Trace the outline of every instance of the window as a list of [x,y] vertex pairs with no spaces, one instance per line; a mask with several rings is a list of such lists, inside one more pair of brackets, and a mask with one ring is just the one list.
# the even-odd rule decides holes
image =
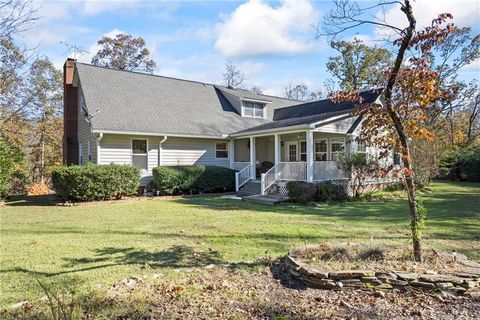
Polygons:
[[78,147],[79,157],[79,164],[83,164],[83,150],[82,145],[79,141]]
[[223,159],[228,158],[228,144],[225,142],[221,142],[223,143],[216,143],[216,158],[219,159]]
[[265,104],[258,103],[252,102],[243,102],[243,116],[247,117],[260,118],[264,118],[264,110]]
[[142,170],[148,170],[148,166],[147,145],[147,140],[132,140],[132,164],[138,168]]
[[307,150],[306,141],[301,141],[300,144],[300,161],[302,161],[306,162],[307,160]]
[[327,161],[327,140],[325,139],[323,140],[316,140],[315,143],[315,161]]
[[297,142],[288,142],[287,145],[287,157],[288,155],[287,161],[290,162],[296,162],[297,160],[297,146],[298,146]]
[[87,143],[89,144],[87,144],[88,156],[88,161],[91,162],[92,160],[91,148],[91,144],[89,140]]
[[331,160],[336,161],[338,160],[339,156],[344,154],[345,148],[345,140],[342,138],[332,138],[331,141]]
[[366,144],[364,140],[357,140],[357,153],[366,153]]

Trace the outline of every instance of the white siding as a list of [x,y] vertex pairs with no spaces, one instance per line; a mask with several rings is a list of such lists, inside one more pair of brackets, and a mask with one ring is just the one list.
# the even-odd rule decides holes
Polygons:
[[321,132],[340,133],[341,133],[345,134],[351,127],[355,121],[357,117],[350,117],[350,118],[325,124],[318,127]]
[[216,159],[216,142],[229,142],[226,140],[202,139],[198,138],[183,138],[169,137],[163,145],[162,156],[162,165],[168,166],[183,165],[211,165],[229,167],[229,158],[221,159]]
[[91,132],[91,124],[86,120],[82,111],[81,105],[80,101],[82,93],[81,86],[79,89],[79,101],[78,106],[79,104],[78,117],[78,141],[82,146],[82,152],[83,164],[88,163],[88,141],[90,141],[91,158],[91,162],[96,163],[97,161],[97,142],[96,135]]

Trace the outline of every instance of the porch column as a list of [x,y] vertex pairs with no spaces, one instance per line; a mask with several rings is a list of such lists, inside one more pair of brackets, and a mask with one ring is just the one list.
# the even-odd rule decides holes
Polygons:
[[346,140],[346,147],[345,145],[346,150],[345,151],[346,155],[350,155],[356,152],[356,145],[355,136],[351,134],[347,134],[346,137],[345,142]]
[[313,162],[314,156],[313,158],[314,153],[313,151],[314,145],[313,132],[314,131],[310,130],[306,132],[306,144],[307,152],[306,157],[307,157],[306,161],[307,169],[307,180],[308,182],[312,182],[314,178],[314,171]]
[[234,139],[230,139],[229,144],[229,161],[230,169],[234,169],[235,156],[234,149]]
[[256,179],[256,150],[255,145],[256,141],[255,137],[250,137],[250,157],[251,175],[251,179],[254,180]]
[[279,134],[275,134],[274,137],[274,149],[275,169],[275,179],[278,180],[279,176],[279,169],[278,165],[281,161],[281,145],[280,136]]

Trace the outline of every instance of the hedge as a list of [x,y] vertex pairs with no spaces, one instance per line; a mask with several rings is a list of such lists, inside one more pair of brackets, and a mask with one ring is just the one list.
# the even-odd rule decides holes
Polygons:
[[79,166],[66,166],[58,167],[52,170],[52,185],[57,194],[67,200],[74,201],[81,201],[104,200],[114,197],[119,200],[123,195],[132,195],[136,193],[140,182],[140,176],[138,168],[130,165],[117,165],[117,164],[103,165],[89,164]]
[[321,182],[317,184],[300,181],[291,181],[287,183],[288,195],[292,202],[302,203],[306,203],[315,201],[319,202],[338,201],[344,201],[348,199],[348,195],[344,185],[340,184],[335,184],[330,181]]
[[471,146],[455,150],[449,151],[442,157],[439,164],[440,176],[445,178],[449,178],[455,180],[478,182],[480,181],[480,146]]
[[208,193],[219,192],[227,192],[234,191],[235,187],[235,171],[231,169],[217,166],[205,166],[200,165],[196,166],[167,166],[157,167],[153,169],[153,175],[155,188],[163,195]]

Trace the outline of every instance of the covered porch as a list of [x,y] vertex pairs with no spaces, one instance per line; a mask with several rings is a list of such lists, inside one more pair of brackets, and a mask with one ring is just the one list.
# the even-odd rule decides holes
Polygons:
[[310,129],[291,132],[275,133],[245,137],[234,138],[230,140],[231,164],[231,168],[238,170],[236,177],[236,191],[249,181],[258,181],[261,185],[261,194],[267,194],[272,192],[287,181],[299,181],[316,182],[328,180],[340,180],[346,178],[337,166],[337,161],[341,155],[357,152],[365,152],[365,147],[358,145],[353,134],[347,133],[326,132],[318,129]]

